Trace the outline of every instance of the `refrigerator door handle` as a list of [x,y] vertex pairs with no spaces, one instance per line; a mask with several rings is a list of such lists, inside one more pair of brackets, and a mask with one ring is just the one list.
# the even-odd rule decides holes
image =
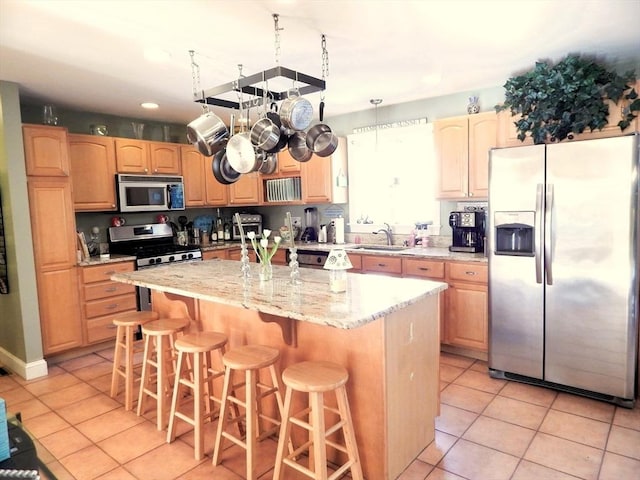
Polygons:
[[543,243],[542,217],[543,211],[543,184],[537,184],[536,191],[536,199],[535,224],[534,248],[535,254],[536,283],[542,284],[542,262],[541,247]]
[[547,184],[545,215],[545,232],[544,261],[547,285],[553,285],[553,280],[552,265],[553,261],[552,254],[552,214],[554,206],[554,189],[553,184]]

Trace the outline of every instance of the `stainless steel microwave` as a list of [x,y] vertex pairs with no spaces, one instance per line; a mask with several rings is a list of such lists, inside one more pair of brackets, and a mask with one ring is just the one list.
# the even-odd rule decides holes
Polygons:
[[116,178],[119,212],[143,212],[177,210],[185,210],[183,176],[177,176],[141,175],[117,174]]

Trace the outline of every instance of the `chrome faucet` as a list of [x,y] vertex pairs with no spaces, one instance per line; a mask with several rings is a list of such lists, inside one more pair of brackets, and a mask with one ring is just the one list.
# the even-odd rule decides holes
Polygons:
[[373,234],[384,233],[386,234],[387,244],[389,246],[393,245],[393,233],[389,224],[385,223],[383,224],[387,227],[374,232],[373,233]]

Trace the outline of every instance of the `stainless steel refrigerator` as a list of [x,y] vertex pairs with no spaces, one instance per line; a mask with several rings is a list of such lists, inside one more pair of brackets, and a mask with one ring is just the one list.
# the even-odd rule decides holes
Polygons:
[[637,379],[638,353],[639,238],[638,234],[639,212],[638,188],[639,136],[635,134],[619,137],[554,144],[495,149],[490,152],[489,214],[487,227],[489,267],[489,371],[491,376],[541,384],[598,398],[626,406],[633,406]]

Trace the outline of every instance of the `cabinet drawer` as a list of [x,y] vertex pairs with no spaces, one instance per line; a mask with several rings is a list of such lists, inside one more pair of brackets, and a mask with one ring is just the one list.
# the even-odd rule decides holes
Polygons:
[[350,272],[360,272],[362,269],[362,255],[354,254],[349,253],[348,256],[353,268],[348,271]]
[[85,315],[88,319],[100,316],[118,313],[128,310],[136,310],[137,306],[136,294],[128,294],[119,296],[96,300],[85,303]]
[[135,287],[136,286],[117,282],[107,281],[109,282],[101,282],[84,285],[84,300],[89,301],[107,297],[109,297],[127,294],[135,293]]
[[81,268],[82,274],[82,279],[83,283],[89,283],[109,280],[110,276],[116,273],[132,271],[134,270],[134,262],[122,262],[120,263],[111,263],[99,266],[85,267]]
[[362,257],[362,270],[366,272],[378,272],[392,274],[402,274],[402,259],[400,258],[388,256],[364,255]]
[[113,316],[109,315],[107,316],[101,317],[89,320],[86,322],[87,334],[87,343],[93,343],[103,341],[115,338],[116,334],[116,328],[112,322]]
[[448,262],[448,278],[452,281],[461,281],[477,283],[487,283],[488,279],[488,269],[487,265],[470,263],[460,263]]
[[421,259],[403,258],[403,274],[407,276],[413,276],[436,279],[444,279],[444,261],[439,261],[425,260]]

